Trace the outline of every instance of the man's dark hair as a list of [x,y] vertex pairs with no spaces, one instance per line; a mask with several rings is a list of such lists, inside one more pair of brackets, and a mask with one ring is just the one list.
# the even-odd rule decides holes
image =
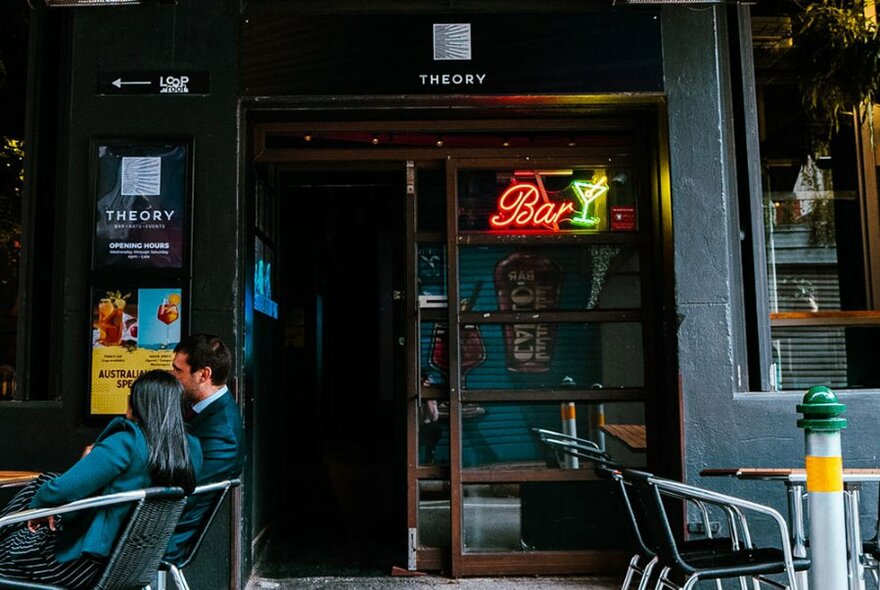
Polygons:
[[182,339],[174,348],[174,352],[186,354],[188,363],[192,372],[208,367],[213,371],[211,380],[214,385],[225,385],[228,378],[231,366],[231,353],[224,343],[217,337],[209,334],[196,333]]

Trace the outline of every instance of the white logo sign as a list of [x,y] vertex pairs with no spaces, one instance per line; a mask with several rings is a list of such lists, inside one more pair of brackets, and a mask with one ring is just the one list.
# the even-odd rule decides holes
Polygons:
[[160,76],[159,81],[160,93],[190,93],[187,85],[189,81],[189,76],[181,75],[183,76]]
[[121,195],[125,196],[146,195],[151,196],[160,195],[161,177],[161,157],[123,157],[121,164]]
[[433,24],[433,57],[435,61],[458,60],[471,60],[472,56],[471,45],[471,23],[457,23],[455,24]]

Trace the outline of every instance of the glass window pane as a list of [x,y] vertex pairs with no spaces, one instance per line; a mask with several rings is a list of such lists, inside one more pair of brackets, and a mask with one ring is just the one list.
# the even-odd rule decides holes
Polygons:
[[629,547],[628,521],[620,498],[612,482],[600,480],[571,482],[537,482],[501,484],[473,484],[464,486],[463,539],[464,550],[471,553],[490,552],[587,550],[592,549],[623,549]]
[[[815,188],[833,186],[831,169],[822,171],[808,155],[806,162],[800,165],[794,184],[788,191],[772,190],[766,192],[768,213],[766,217],[768,282],[770,309],[772,313],[795,311],[817,312],[821,311],[862,310],[866,308],[863,250],[861,244],[859,203],[855,192]],[[780,181],[770,173],[767,178],[771,188]],[[805,182],[810,183],[815,189],[802,189]]]
[[[630,466],[643,466],[645,462],[644,448],[638,452],[630,449],[619,440],[607,434],[600,428],[600,424],[633,424],[644,425],[644,405],[638,402],[591,403],[579,402],[575,404],[575,426],[573,431],[569,422],[562,423],[562,403],[509,403],[464,404],[462,425],[462,463],[464,468],[546,469],[566,467],[565,457],[559,455],[555,449],[541,442],[534,433],[534,428],[568,433],[591,441],[604,450],[617,462]],[[578,469],[593,470],[588,461],[580,460]]]
[[[461,365],[464,389],[529,389],[571,387],[644,387],[644,367],[641,324],[635,323],[604,323],[524,324],[495,324],[463,325],[460,333]],[[449,363],[447,325],[442,322],[421,322],[420,348],[423,385],[447,385]]]
[[446,190],[445,169],[427,169],[421,168],[416,171],[417,215],[417,226],[419,232],[445,232],[446,226]]
[[420,409],[418,442],[419,440],[419,452],[418,459],[419,465],[449,465],[449,402],[437,400],[422,400]]
[[860,117],[844,111],[830,119],[807,109],[798,79],[804,79],[804,64],[797,59],[799,37],[790,33],[803,18],[803,7],[793,2],[755,6],[751,9],[762,179],[764,235],[773,376],[777,389],[801,390],[821,383],[834,387],[876,387],[880,381],[869,357],[870,339],[880,328],[833,326],[853,319],[853,314],[838,313],[874,311],[876,298],[867,270],[876,254],[869,244],[878,223],[876,208],[866,205],[866,199],[877,199],[871,183],[860,183]]
[[459,254],[460,296],[463,306],[472,311],[575,310],[639,308],[641,304],[641,297],[638,250],[634,245],[593,245],[589,246],[526,248],[498,247],[462,247]]
[[425,243],[419,245],[417,250],[418,262],[418,290],[419,304],[421,308],[436,307],[446,308],[447,304],[446,253],[446,245]]
[[880,366],[876,361],[876,344],[880,339],[880,327],[834,327],[815,326],[811,327],[772,328],[772,350],[776,371],[777,388],[781,389],[805,390],[815,385],[824,385],[834,388],[863,388],[880,386]]
[[436,480],[424,480],[418,482],[418,547],[450,547],[450,487],[448,481]]

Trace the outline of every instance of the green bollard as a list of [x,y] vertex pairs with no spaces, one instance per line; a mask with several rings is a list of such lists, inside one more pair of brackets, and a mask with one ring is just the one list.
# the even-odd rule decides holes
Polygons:
[[812,564],[810,570],[810,585],[817,590],[846,590],[848,581],[842,457],[840,431],[846,427],[847,420],[839,417],[847,409],[829,388],[822,386],[809,388],[797,410],[805,416],[797,421],[797,427],[805,429],[806,466],[806,485],[810,518],[809,529]]

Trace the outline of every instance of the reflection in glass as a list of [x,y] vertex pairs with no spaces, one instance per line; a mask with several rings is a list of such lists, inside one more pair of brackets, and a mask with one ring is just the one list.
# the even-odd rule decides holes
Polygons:
[[[794,311],[814,312],[853,309],[844,299],[842,289],[846,284],[841,279],[841,274],[851,278],[861,276],[862,258],[846,255],[838,248],[837,226],[840,218],[854,227],[859,227],[858,202],[854,191],[833,190],[832,170],[820,168],[809,154],[799,167],[772,167],[765,180],[771,188],[765,194],[767,211],[765,227],[767,233],[768,293],[771,313]],[[793,182],[788,174],[796,172],[792,186],[786,187],[782,182]]]

